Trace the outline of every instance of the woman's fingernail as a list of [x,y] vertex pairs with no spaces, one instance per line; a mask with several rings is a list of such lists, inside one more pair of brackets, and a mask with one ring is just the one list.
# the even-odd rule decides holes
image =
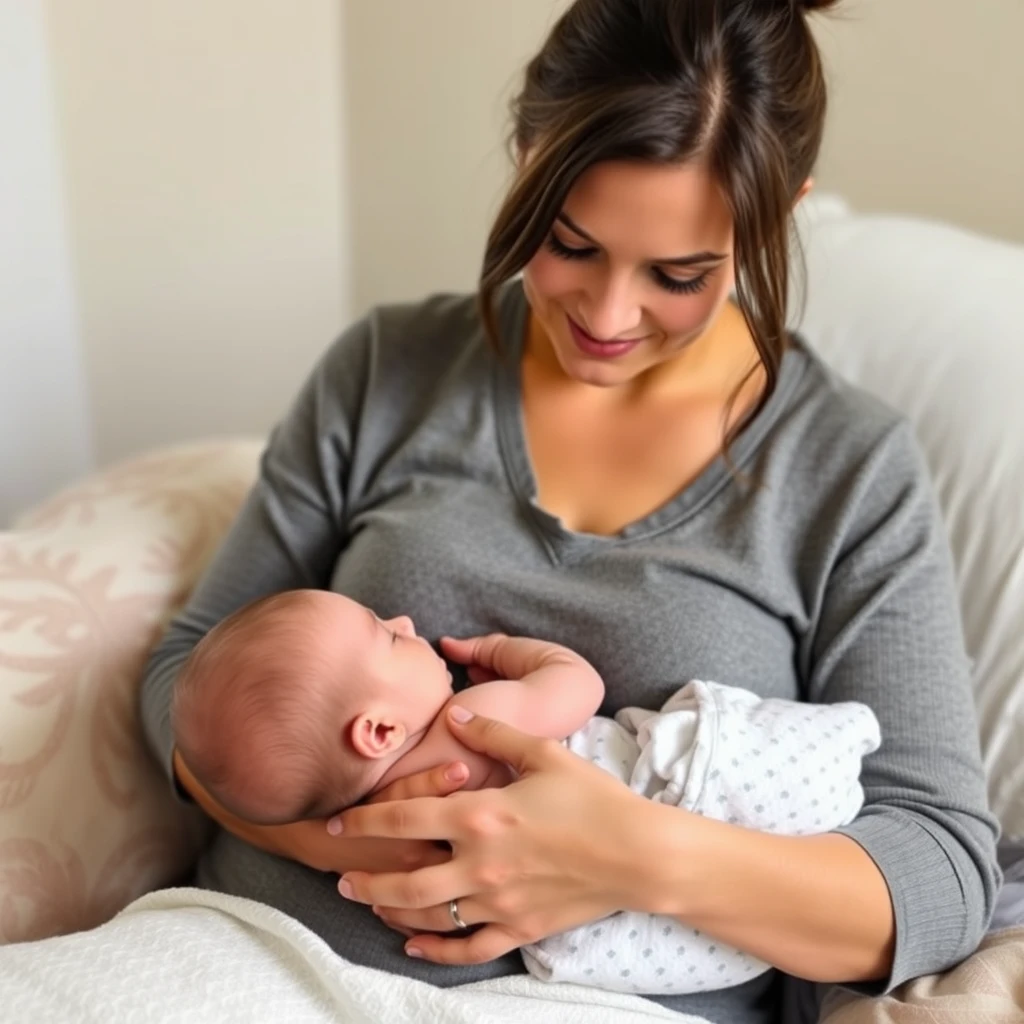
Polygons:
[[464,724],[473,719],[474,714],[464,707],[457,705],[453,705],[449,712],[450,718],[457,723]]
[[343,877],[339,880],[338,889],[342,896],[348,899],[352,899],[354,894],[353,888],[350,882]]
[[423,958],[423,951],[416,947],[408,947],[406,950],[406,954],[410,957],[415,958]]
[[340,818],[336,817],[333,817],[328,820],[326,828],[328,833],[333,836],[340,835],[344,830],[343,824]]
[[451,766],[445,771],[445,780],[452,782],[460,782],[465,780],[468,775],[468,768],[464,765],[459,763]]

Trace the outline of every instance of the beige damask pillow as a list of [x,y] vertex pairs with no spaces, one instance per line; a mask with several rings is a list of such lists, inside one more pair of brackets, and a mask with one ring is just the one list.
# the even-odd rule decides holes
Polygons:
[[194,857],[202,838],[202,823],[172,799],[166,782],[144,748],[136,710],[137,681],[146,656],[169,616],[180,607],[232,518],[255,473],[259,442],[233,441],[166,450],[116,466],[73,487],[23,519],[12,532],[0,533],[0,943],[34,939],[90,927],[104,920],[141,893],[178,878]]

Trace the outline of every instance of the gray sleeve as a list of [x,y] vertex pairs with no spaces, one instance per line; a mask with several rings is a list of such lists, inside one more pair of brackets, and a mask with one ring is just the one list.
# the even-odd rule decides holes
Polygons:
[[370,321],[362,321],[350,329],[321,359],[282,422],[275,429],[261,458],[258,478],[228,534],[182,612],[173,621],[145,667],[140,694],[141,716],[147,743],[171,779],[174,742],[170,722],[170,705],[175,678],[195,645],[217,623],[243,605],[266,594],[295,588],[325,588],[345,540],[346,481],[367,373]]
[[866,803],[859,818],[837,831],[855,840],[877,864],[888,886],[895,909],[896,945],[891,977],[858,990],[884,992],[908,979],[948,968],[970,954],[980,942],[992,913],[1000,882],[995,852],[997,824],[987,808],[986,785],[979,749],[968,658],[965,653],[948,542],[926,467],[909,427],[901,423],[891,430],[856,471],[841,540],[837,542],[807,653],[809,699],[824,702],[859,700],[872,707],[881,725],[882,748],[866,759],[862,775]]

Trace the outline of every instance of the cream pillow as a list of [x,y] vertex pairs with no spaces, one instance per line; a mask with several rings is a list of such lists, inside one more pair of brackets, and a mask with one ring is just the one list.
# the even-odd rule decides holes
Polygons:
[[167,783],[145,750],[136,711],[137,682],[145,658],[168,617],[182,604],[235,512],[254,475],[260,443],[230,442],[169,450],[120,465],[67,490],[0,536],[0,943],[41,938],[97,925],[144,891],[176,880],[195,857],[204,833],[199,818],[173,800]]
[[1009,836],[1024,836],[1024,247],[981,237],[949,226],[903,218],[853,215],[841,202],[829,197],[807,203],[800,217],[808,263],[807,308],[799,329],[816,350],[843,375],[882,397],[910,417],[928,459],[952,541],[968,647],[975,661],[976,697],[992,804]]

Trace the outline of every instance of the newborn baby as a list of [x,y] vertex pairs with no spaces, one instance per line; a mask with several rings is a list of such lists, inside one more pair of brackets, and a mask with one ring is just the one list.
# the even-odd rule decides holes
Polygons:
[[462,746],[447,729],[444,713],[453,702],[531,733],[562,740],[589,721],[603,699],[604,685],[596,672],[582,657],[554,643],[502,636],[442,641],[444,651],[455,663],[491,663],[507,677],[474,686],[455,695],[446,663],[405,617],[382,621],[369,609],[341,595],[321,590],[294,590],[261,599],[224,620],[198,644],[177,681],[171,712],[178,753],[195,777],[218,803],[239,817],[257,824],[280,824],[332,815],[401,777],[459,759],[471,772],[463,790],[505,785],[511,778],[510,769]]
[[[178,750],[187,767],[218,802],[246,821],[269,824],[329,816],[403,776],[459,759],[471,769],[466,788],[506,785],[512,770],[458,744],[445,725],[445,712],[452,701],[530,733],[567,741],[571,750],[617,776],[640,795],[710,817],[784,835],[824,832],[853,820],[864,801],[859,778],[862,757],[880,746],[878,723],[862,704],[811,705],[759,697],[743,689],[692,680],[655,712],[625,707],[612,719],[593,717],[605,693],[600,676],[581,656],[554,643],[497,635],[469,640],[442,639],[441,648],[451,661],[469,666],[472,686],[454,695],[448,667],[406,618],[380,620],[372,611],[340,595],[311,590],[280,593],[247,606],[220,624],[197,646],[177,682],[172,712]],[[624,912],[522,948],[526,968],[538,978],[651,995],[704,991],[739,984],[769,969],[767,964],[663,916]]]

